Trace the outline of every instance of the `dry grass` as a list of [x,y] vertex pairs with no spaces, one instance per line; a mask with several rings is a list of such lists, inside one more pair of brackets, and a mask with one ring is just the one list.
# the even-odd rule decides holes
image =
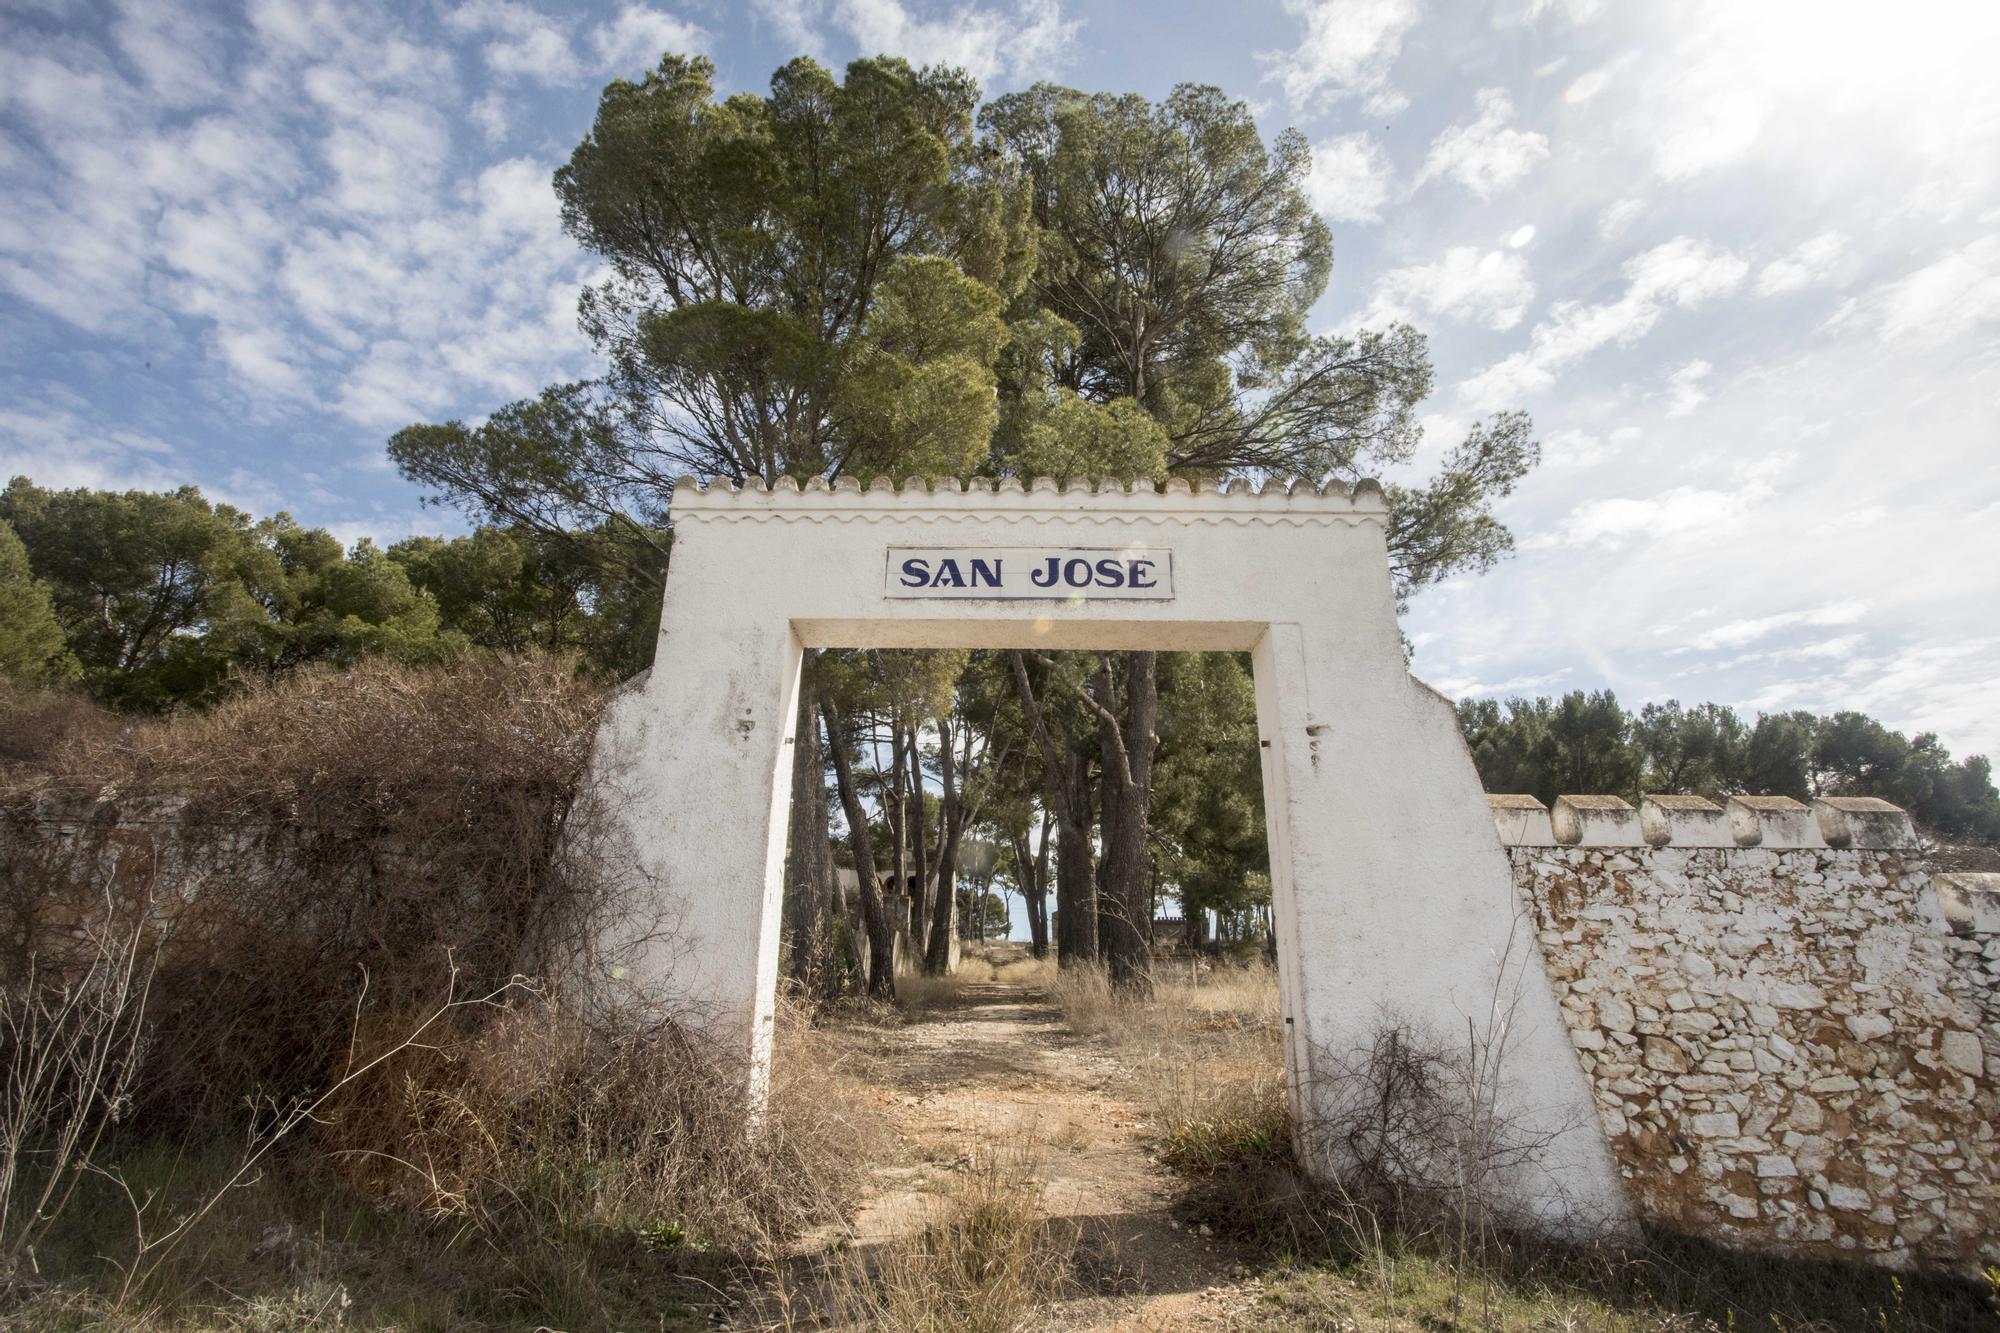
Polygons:
[[1038,1319],[1071,1283],[1078,1242],[1076,1228],[1044,1218],[1036,1148],[1027,1142],[990,1146],[950,1176],[943,1190],[930,1201],[920,1224],[908,1234],[842,1257],[829,1284],[845,1320],[884,1333],[1009,1333],[1042,1325]]
[[896,1004],[911,1015],[954,1008],[963,1003],[970,987],[992,984],[996,979],[996,967],[982,954],[967,948],[955,970],[943,975],[927,975],[919,971],[911,971],[896,978]]
[[478,1053],[467,1052],[452,1092],[441,1078],[407,1087],[422,1115],[396,1162],[317,1150],[286,1155],[237,1188],[217,1191],[238,1160],[235,1144],[142,1139],[121,1146],[102,1163],[170,1218],[212,1195],[220,1200],[197,1234],[134,1299],[119,1301],[106,1259],[121,1259],[133,1240],[115,1189],[94,1179],[40,1252],[40,1276],[0,1295],[0,1326],[29,1331],[123,1327],[157,1333],[316,1329],[700,1328],[712,1324],[707,1310],[718,1288],[767,1269],[792,1233],[843,1216],[880,1141],[866,1098],[826,1050],[827,1037],[794,1014],[783,1015],[770,1105],[756,1138],[748,1137],[734,1093],[668,1050],[575,1045],[556,1015],[523,1013],[519,1027]]
[[1149,991],[1125,994],[1113,990],[1103,967],[1043,965],[1042,983],[1076,1032],[1103,1037],[1113,1043],[1130,1072],[1138,1100],[1159,1132],[1163,1158],[1178,1169],[1197,1174],[1284,1158],[1288,1152],[1280,1015],[1275,972],[1259,963],[1243,965],[1196,960],[1164,964],[1154,971]]

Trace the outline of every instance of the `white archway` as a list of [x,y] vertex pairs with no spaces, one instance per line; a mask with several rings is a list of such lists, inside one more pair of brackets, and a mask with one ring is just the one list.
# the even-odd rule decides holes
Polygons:
[[615,956],[627,977],[672,989],[748,1062],[758,1096],[770,1061],[785,831],[801,652],[816,647],[1233,650],[1253,655],[1290,1090],[1301,1124],[1334,1095],[1331,1066],[1366,1045],[1388,1011],[1450,1034],[1506,1028],[1501,1116],[1550,1146],[1505,1185],[1517,1213],[1573,1227],[1626,1226],[1631,1215],[1450,703],[1406,671],[1384,541],[1388,513],[1379,486],[1191,488],[1184,480],[1140,490],[907,483],[702,488],[687,478],[674,491],[675,540],[654,669],[613,704],[598,741],[597,774],[619,797],[615,810],[629,853],[676,929]]

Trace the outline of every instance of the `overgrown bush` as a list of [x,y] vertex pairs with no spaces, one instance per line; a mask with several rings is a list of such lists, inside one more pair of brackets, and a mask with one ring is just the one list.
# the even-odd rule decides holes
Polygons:
[[449,670],[418,670],[374,661],[346,672],[310,671],[246,693],[206,713],[148,720],[111,732],[86,717],[65,736],[40,741],[41,764],[15,768],[0,808],[9,851],[0,874],[0,904],[9,928],[0,976],[13,978],[86,964],[75,923],[107,898],[147,917],[157,955],[147,1076],[135,1094],[146,1117],[179,1121],[233,1114],[247,1096],[286,1098],[320,1086],[345,1055],[352,1026],[435,1009],[455,979],[459,996],[490,993],[517,975],[556,976],[592,945],[591,930],[622,887],[555,856],[588,811],[579,807],[579,784],[602,697],[559,661],[484,659]]
[[[485,1238],[533,1309],[587,1309],[593,1263],[607,1236],[649,1253],[768,1255],[780,1239],[834,1213],[861,1171],[863,1124],[825,1063],[791,1053],[753,1134],[744,1114],[744,1069],[706,1045],[668,996],[613,997],[590,985],[607,925],[644,930],[644,889],[608,844],[608,798],[582,781],[604,696],[559,659],[491,659],[426,670],[372,661],[348,671],[308,671],[244,693],[203,714],[123,722],[54,696],[8,695],[0,722],[0,1012],[33,1016],[105,969],[105,939],[130,939],[149,985],[142,1022],[137,1065],[120,1068],[114,1130],[96,1164],[71,1153],[61,1198],[87,1173],[91,1213],[130,1212],[108,1298],[123,1308],[221,1196],[161,1198],[119,1186],[118,1157],[159,1143],[244,1145],[220,1189],[225,1195],[270,1168],[341,1181],[415,1221]],[[50,1113],[26,1134],[25,1199],[40,1194],[65,1125]],[[0,1024],[0,1073],[40,1067],[43,1024]],[[77,1078],[58,1069],[47,1103],[78,1106]],[[95,1140],[109,1118],[100,1110],[82,1128]]]

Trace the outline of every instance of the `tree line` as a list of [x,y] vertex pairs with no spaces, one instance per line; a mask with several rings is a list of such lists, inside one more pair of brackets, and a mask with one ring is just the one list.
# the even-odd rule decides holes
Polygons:
[[[1392,474],[1415,456],[1432,372],[1424,337],[1408,326],[1315,336],[1306,324],[1332,273],[1332,236],[1303,191],[1311,153],[1293,130],[1265,142],[1245,105],[1208,86],[1180,86],[1162,101],[1043,85],[987,101],[963,72],[867,58],[836,75],[805,58],[779,68],[766,92],[716,97],[708,61],[669,54],[642,79],[605,88],[590,132],[553,179],[566,229],[606,273],[578,306],[605,373],[497,407],[481,420],[413,423],[388,441],[401,473],[476,524],[471,535],[349,548],[282,515],[261,521],[200,497],[8,488],[0,517],[24,545],[0,597],[47,597],[43,626],[0,649],[125,707],[199,703],[245,677],[374,652],[430,660],[475,650],[570,650],[610,676],[651,660],[678,475],[767,484],[786,477],[1337,478]],[[806,986],[893,988],[889,954],[904,924],[926,970],[943,970],[960,913],[984,919],[992,883],[1022,892],[1038,953],[1103,962],[1122,985],[1144,982],[1157,903],[1173,897],[1196,929],[1208,908],[1241,916],[1269,898],[1249,663],[1238,654],[879,652],[813,653],[803,677],[787,854],[787,965]],[[1514,543],[1492,509],[1539,459],[1530,420],[1510,411],[1474,424],[1426,478],[1387,486],[1389,562],[1399,602],[1431,582],[1490,568]],[[1511,789],[1540,790],[1520,751],[1575,790],[1628,790],[1634,777],[1589,746],[1565,748],[1509,711],[1485,727],[1481,773]],[[837,888],[836,860],[857,870],[852,902]]]
[[459,537],[417,536],[382,549],[366,538],[348,547],[323,528],[307,528],[283,512],[260,520],[187,486],[172,492],[47,490],[16,476],[0,494],[0,675],[31,685],[76,684],[112,707],[148,711],[209,703],[236,684],[313,663],[345,664],[371,654],[417,663],[445,661],[466,650],[577,652],[606,672],[629,674],[650,659],[666,537],[636,553],[623,533],[599,530],[558,536],[529,529],[485,526]]
[[1783,795],[1802,800],[1821,795],[1876,796],[1901,806],[1928,830],[1946,837],[1990,843],[2000,841],[2000,795],[1993,786],[1990,762],[1980,755],[1954,761],[1933,732],[1909,737],[1858,711],[1821,715],[1802,710],[1759,714],[1749,722],[1727,705],[1669,700],[1629,712],[1607,691],[1573,691],[1557,699],[1463,700],[1457,707],[1459,720],[1487,791],[1532,794],[1547,803],[1560,794],[1617,794],[1636,801],[1644,794],[1691,794],[1717,798],[1737,794]]

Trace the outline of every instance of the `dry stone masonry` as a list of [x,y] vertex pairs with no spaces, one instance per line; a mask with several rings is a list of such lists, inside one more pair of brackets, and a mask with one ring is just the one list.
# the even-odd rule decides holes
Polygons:
[[1551,981],[1632,1198],[1648,1220],[1744,1244],[1881,1262],[1968,1265],[2000,1259],[2000,875],[1931,874],[1905,813],[1878,799],[1738,797],[1721,807],[1697,797],[1651,796],[1636,810],[1616,796],[1561,796],[1551,810],[1530,796],[1488,798],[1522,898],[1537,925]]

